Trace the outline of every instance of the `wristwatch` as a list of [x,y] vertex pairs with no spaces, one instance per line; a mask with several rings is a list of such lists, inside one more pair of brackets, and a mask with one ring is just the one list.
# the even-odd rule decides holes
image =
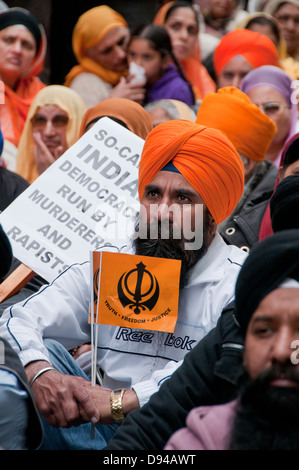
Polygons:
[[117,390],[112,390],[110,397],[111,413],[113,419],[115,423],[120,424],[122,423],[125,418],[123,411],[122,403],[122,399],[123,395],[126,390],[124,389],[115,389]]

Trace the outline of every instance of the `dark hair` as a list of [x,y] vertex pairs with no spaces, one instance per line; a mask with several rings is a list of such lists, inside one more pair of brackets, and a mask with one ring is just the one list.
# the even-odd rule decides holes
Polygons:
[[165,56],[170,55],[172,60],[177,68],[180,74],[184,81],[189,85],[193,98],[195,104],[195,99],[193,90],[192,86],[186,77],[180,64],[173,52],[171,41],[170,37],[165,27],[161,25],[148,24],[146,25],[140,25],[133,31],[131,35],[130,42],[134,39],[138,38],[143,39],[150,41],[152,48],[160,53],[162,58],[167,57]]
[[280,32],[277,24],[275,19],[273,17],[273,19],[263,16],[258,16],[251,19],[250,19],[246,26],[246,29],[250,29],[250,26],[255,25],[253,24],[265,25],[269,26],[274,34],[277,41],[278,42],[279,42],[281,35],[280,37]]
[[299,134],[295,134],[294,136],[294,140],[290,143],[285,153],[285,155],[282,164],[284,169],[290,165],[295,162],[299,160]]
[[188,2],[189,1],[178,0],[170,7],[166,13],[165,18],[165,23],[167,20],[171,15],[175,9],[179,8],[183,8],[185,7],[191,9],[194,13],[195,18],[198,25],[199,27],[199,22],[197,12],[193,6],[192,3]]

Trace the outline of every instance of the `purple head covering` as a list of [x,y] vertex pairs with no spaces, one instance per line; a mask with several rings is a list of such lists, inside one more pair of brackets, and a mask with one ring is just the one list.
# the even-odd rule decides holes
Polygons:
[[[267,86],[272,88],[281,94],[285,99],[291,110],[291,119],[289,132],[286,138],[286,142],[295,132],[297,119],[297,103],[292,101],[292,96],[294,93],[294,88],[292,88],[292,80],[288,74],[278,67],[272,66],[261,66],[249,72],[241,82],[240,89],[246,94],[253,89],[260,86]],[[280,166],[281,153],[274,162],[276,166]]]

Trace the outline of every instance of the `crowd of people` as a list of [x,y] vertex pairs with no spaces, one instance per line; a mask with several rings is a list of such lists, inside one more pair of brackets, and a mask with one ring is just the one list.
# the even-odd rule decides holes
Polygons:
[[[26,285],[0,303],[0,360],[0,422],[0,449],[7,450],[263,450],[298,450],[296,405],[299,400],[299,359],[294,350],[298,342],[299,306],[299,140],[297,85],[299,74],[299,0],[250,0],[246,3],[235,0],[161,1],[159,9],[152,12],[152,22],[129,28],[127,19],[106,4],[86,10],[75,23],[71,40],[77,64],[66,75],[64,83],[43,83],[39,77],[46,61],[47,39],[43,25],[27,10],[0,2],[0,75],[2,82],[0,113],[0,212],[4,211],[99,120],[106,116],[144,141],[138,167],[138,197],[141,209],[132,235],[118,253],[181,261],[178,291],[178,316],[173,333],[157,330],[122,329],[120,325],[100,324],[97,340],[97,382],[92,384],[90,372],[93,350],[89,318],[91,289],[90,262],[76,261],[51,283],[34,273]],[[16,259],[0,219],[0,282],[6,281],[21,260]],[[201,247],[189,249],[183,213],[188,205],[191,228],[202,231]],[[197,225],[197,207],[203,208],[201,226]],[[164,223],[168,223],[169,237],[162,237]],[[148,237],[140,237],[140,227],[144,227]],[[158,226],[157,237],[150,229]]]

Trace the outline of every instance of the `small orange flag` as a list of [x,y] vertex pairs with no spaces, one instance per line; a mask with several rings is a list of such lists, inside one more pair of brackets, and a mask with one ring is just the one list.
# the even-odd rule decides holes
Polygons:
[[181,261],[177,260],[126,254],[106,252],[93,252],[93,279],[94,323],[98,323],[126,327],[167,332],[173,332],[177,321],[178,311],[179,289]]

